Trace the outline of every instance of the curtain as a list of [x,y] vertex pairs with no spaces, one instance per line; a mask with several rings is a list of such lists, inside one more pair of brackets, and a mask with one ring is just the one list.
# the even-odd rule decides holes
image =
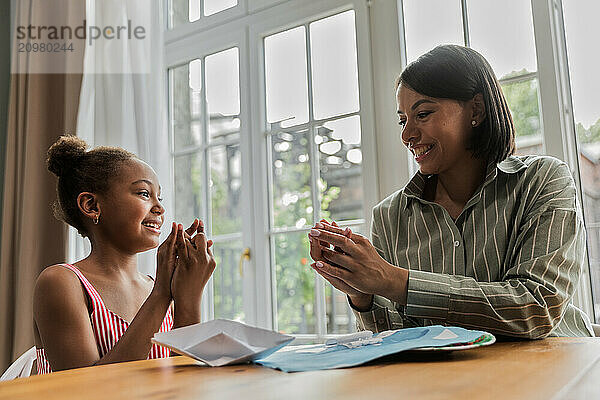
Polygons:
[[[142,26],[145,31],[145,40],[99,41],[85,50],[84,71],[78,114],[77,135],[93,146],[105,145],[122,147],[136,154],[154,168],[159,178],[165,200],[163,204],[168,211],[172,210],[170,159],[166,111],[166,83],[164,65],[164,28],[163,13],[164,1],[130,0],[87,0],[86,13],[88,24],[98,26],[116,26],[123,25]],[[88,255],[90,250],[89,241],[79,236],[74,229],[69,229],[69,260],[74,261]],[[141,272],[154,275],[156,265],[156,249],[139,255],[138,264]],[[168,226],[168,221],[162,226]]]
[[[55,192],[56,179],[45,167],[46,150],[60,135],[75,132],[79,97],[82,75],[75,73],[38,73],[60,71],[81,70],[83,63],[83,52],[74,52],[47,60],[40,54],[34,55],[22,53],[17,57],[13,55],[6,148],[4,192],[0,257],[0,371],[5,370],[12,361],[34,344],[32,307],[34,286],[38,275],[46,266],[59,262],[64,262],[66,255],[66,229],[64,224],[54,218],[51,205],[56,196]],[[85,15],[85,7],[79,2],[64,2],[60,8],[52,1],[29,0],[16,2],[15,18],[18,25],[44,24],[49,15],[70,25],[80,24]]]

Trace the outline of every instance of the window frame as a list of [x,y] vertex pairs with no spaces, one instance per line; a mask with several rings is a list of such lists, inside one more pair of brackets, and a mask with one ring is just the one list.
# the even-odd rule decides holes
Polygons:
[[[198,58],[236,46],[239,50],[241,142],[243,173],[243,186],[247,188],[248,212],[252,219],[252,224],[244,224],[243,245],[251,249],[252,257],[244,266],[244,286],[250,295],[244,300],[249,303],[246,312],[246,323],[270,329],[277,329],[277,316],[275,270],[271,260],[270,238],[271,234],[268,187],[268,175],[270,167],[267,162],[266,116],[263,37],[353,9],[355,13],[360,110],[354,114],[361,117],[361,149],[363,156],[362,167],[364,198],[364,226],[369,229],[372,207],[380,200],[376,165],[376,153],[372,77],[370,55],[368,6],[363,0],[326,0],[309,4],[296,0],[281,2],[252,14],[248,12],[236,19],[220,24],[201,25],[196,22],[179,26],[165,32],[165,72],[168,76],[170,68],[176,67]],[[324,317],[317,320],[317,335],[296,335],[305,339],[329,337],[325,332],[326,321],[324,289],[317,296],[317,302],[322,308],[319,312]],[[212,290],[206,290],[203,302],[203,321],[212,318]],[[171,163],[173,163],[173,148],[171,142]],[[169,130],[171,125],[171,113],[169,113]],[[166,94],[170,104],[168,86]],[[249,5],[245,2],[246,11]]]
[[[257,51],[251,53],[251,76],[256,77],[252,82],[251,92],[258,95],[258,101],[254,102],[252,112],[254,134],[261,136],[261,140],[254,140],[259,146],[254,148],[260,159],[267,160],[268,156],[265,136],[267,127],[266,114],[266,90],[263,41],[265,37],[352,9],[355,13],[357,48],[357,57],[359,76],[359,99],[360,109],[357,113],[361,118],[361,148],[363,155],[363,178],[365,226],[370,226],[371,209],[377,202],[377,179],[375,167],[375,142],[368,132],[374,132],[370,57],[360,56],[369,53],[368,30],[368,11],[365,3],[361,1],[348,1],[329,0],[304,6],[299,2],[292,2],[267,10],[263,19],[259,22],[249,25],[249,41]],[[273,264],[270,243],[271,230],[270,225],[270,200],[267,190],[262,190],[257,202],[263,206],[259,209],[255,208],[256,226],[262,229],[259,236],[263,240],[257,244],[256,259],[259,265]],[[277,328],[277,312],[275,271],[272,267],[270,271],[262,271],[263,275],[257,277],[259,281],[271,281],[270,294],[263,299],[259,309],[271,309],[270,315],[262,315],[257,322],[263,326],[269,326],[272,330]],[[316,335],[308,334],[294,335],[300,339],[312,339],[332,336],[326,333],[325,304],[324,291],[315,286],[316,304]],[[269,167],[264,161],[257,171],[255,186],[267,189],[269,184],[268,179]],[[309,99],[313,96],[309,88]],[[320,313],[324,318],[318,319]]]
[[[243,248],[254,248],[251,239],[253,235],[247,221],[253,207],[252,201],[253,189],[250,172],[248,166],[251,161],[249,122],[250,118],[248,102],[248,75],[241,72],[247,69],[247,53],[245,29],[217,29],[213,41],[198,40],[198,34],[189,36],[173,45],[166,46],[165,59],[165,68],[166,80],[170,83],[170,69],[182,66],[197,58],[203,60],[208,56],[234,47],[238,48],[239,66],[240,104],[240,136],[239,140],[242,163],[242,198],[250,200],[243,203],[242,215],[242,235],[241,239]],[[206,156],[212,147],[222,145],[221,141],[213,144],[204,142],[199,145],[181,150],[175,151],[174,146],[171,122],[172,114],[171,109],[170,84],[166,88],[166,96],[169,109],[168,121],[169,125],[169,153],[171,169],[174,175],[174,160],[176,156],[189,153],[201,153]],[[254,269],[246,262],[243,269],[244,277],[243,284],[244,306],[244,313],[247,321],[255,320],[256,306],[250,302],[246,301],[248,296],[253,293]],[[207,284],[203,295],[202,304],[202,322],[214,319],[213,278]],[[208,201],[210,194],[207,190],[205,194],[204,202]],[[203,204],[203,212],[208,213],[208,204]],[[202,74],[205,74],[204,64],[202,60]],[[200,218],[208,219],[209,215],[204,215]],[[203,104],[205,104],[205,95],[203,95]],[[202,160],[207,166],[207,159]],[[205,94],[205,84],[202,90]],[[175,193],[171,193],[174,199]]]

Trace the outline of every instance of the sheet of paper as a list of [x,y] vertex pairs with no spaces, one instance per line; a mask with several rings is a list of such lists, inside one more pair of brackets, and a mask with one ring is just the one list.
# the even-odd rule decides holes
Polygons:
[[153,338],[152,342],[169,348],[177,353],[191,357],[212,366],[220,366],[253,361],[258,358],[264,358],[292,341],[294,337],[267,330],[253,327],[239,322],[221,319],[175,329],[168,332],[156,333]]

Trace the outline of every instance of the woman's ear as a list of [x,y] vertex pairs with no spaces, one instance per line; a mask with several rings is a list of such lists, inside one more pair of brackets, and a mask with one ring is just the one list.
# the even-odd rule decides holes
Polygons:
[[472,100],[472,115],[471,120],[475,122],[474,127],[479,125],[485,120],[486,116],[485,102],[482,93],[477,93]]
[[93,193],[89,192],[81,192],[77,198],[77,204],[79,209],[85,216],[93,221],[97,221],[100,216],[100,207],[98,203],[97,195]]

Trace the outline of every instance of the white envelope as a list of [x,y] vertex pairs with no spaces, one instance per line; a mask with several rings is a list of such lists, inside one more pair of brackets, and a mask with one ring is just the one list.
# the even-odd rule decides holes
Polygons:
[[188,356],[212,366],[219,366],[243,363],[266,357],[292,341],[294,337],[268,330],[254,327],[238,322],[222,319],[217,319],[205,323],[201,323],[175,329],[168,332],[156,333],[152,339],[152,342],[168,348],[180,354]]

